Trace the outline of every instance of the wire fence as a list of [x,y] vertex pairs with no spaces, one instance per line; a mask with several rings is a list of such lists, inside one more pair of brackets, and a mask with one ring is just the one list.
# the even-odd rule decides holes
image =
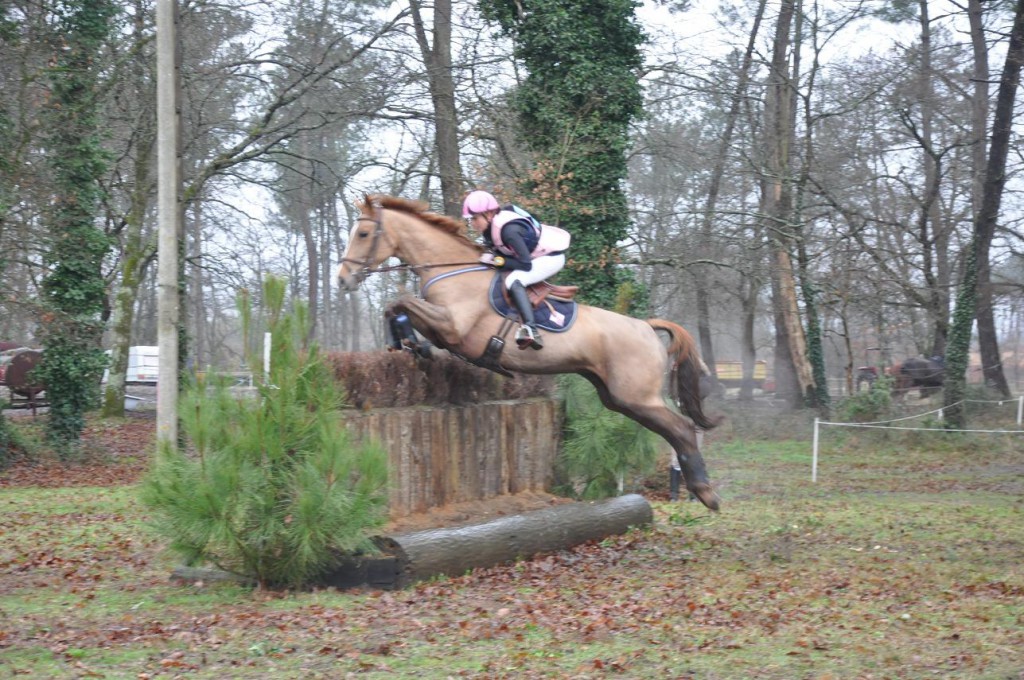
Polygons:
[[1024,434],[1024,429],[1020,429],[1024,420],[1024,394],[1014,399],[1004,400],[964,400],[953,405],[972,403],[1006,405],[1016,403],[1016,430],[998,429],[961,429],[899,426],[892,423],[903,422],[935,415],[938,421],[943,419],[943,408],[903,417],[863,423],[825,421],[815,418],[812,442],[812,482],[816,482],[818,469],[820,428],[826,426],[852,428],[939,432],[948,433]]

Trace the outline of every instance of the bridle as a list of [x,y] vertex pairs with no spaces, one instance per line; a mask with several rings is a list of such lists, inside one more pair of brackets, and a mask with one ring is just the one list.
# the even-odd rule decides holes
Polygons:
[[357,222],[364,221],[370,221],[374,223],[375,227],[370,248],[365,257],[361,259],[349,258],[342,258],[341,264],[350,263],[360,268],[353,274],[359,284],[371,273],[394,270],[405,267],[405,265],[390,267],[373,267],[373,263],[382,238],[388,238],[383,229],[382,216],[382,205],[378,202],[372,202],[373,212],[372,216],[361,215],[357,218]]
[[[375,200],[372,204],[373,212],[370,216],[360,214],[356,221],[372,221],[375,226],[369,251],[364,258],[341,258],[341,264],[347,263],[360,267],[354,274],[357,282],[362,283],[369,274],[393,271],[408,270],[416,272],[433,268],[452,266],[477,265],[469,270],[460,270],[449,274],[458,274],[473,271],[491,269],[485,265],[480,265],[478,261],[459,263],[448,263],[409,265],[404,263],[388,266],[372,266],[382,238],[387,239],[388,237],[383,228],[382,205]],[[425,283],[424,289],[436,280],[449,275],[442,275]]]

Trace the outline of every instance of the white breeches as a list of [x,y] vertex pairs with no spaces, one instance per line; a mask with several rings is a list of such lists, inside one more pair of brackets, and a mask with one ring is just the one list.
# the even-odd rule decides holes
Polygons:
[[514,270],[505,279],[506,288],[511,288],[512,284],[517,281],[526,286],[543,281],[554,276],[564,267],[566,258],[564,253],[542,256],[532,259],[532,267],[530,271]]

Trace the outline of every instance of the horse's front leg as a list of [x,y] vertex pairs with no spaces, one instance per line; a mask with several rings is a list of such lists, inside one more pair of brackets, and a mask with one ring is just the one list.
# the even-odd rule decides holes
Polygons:
[[433,304],[421,298],[411,295],[404,295],[389,306],[386,313],[393,314],[404,311],[409,317],[413,327],[434,344],[447,349],[458,345],[461,340],[461,336],[447,308]]

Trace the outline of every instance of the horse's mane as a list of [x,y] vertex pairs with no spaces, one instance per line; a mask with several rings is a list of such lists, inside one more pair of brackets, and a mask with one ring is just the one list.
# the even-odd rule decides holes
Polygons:
[[468,235],[465,223],[461,221],[446,215],[429,211],[429,204],[423,201],[415,200],[381,194],[365,195],[362,209],[370,214],[375,203],[383,208],[407,213],[416,217],[434,227],[452,235],[475,248],[480,249],[479,245]]

